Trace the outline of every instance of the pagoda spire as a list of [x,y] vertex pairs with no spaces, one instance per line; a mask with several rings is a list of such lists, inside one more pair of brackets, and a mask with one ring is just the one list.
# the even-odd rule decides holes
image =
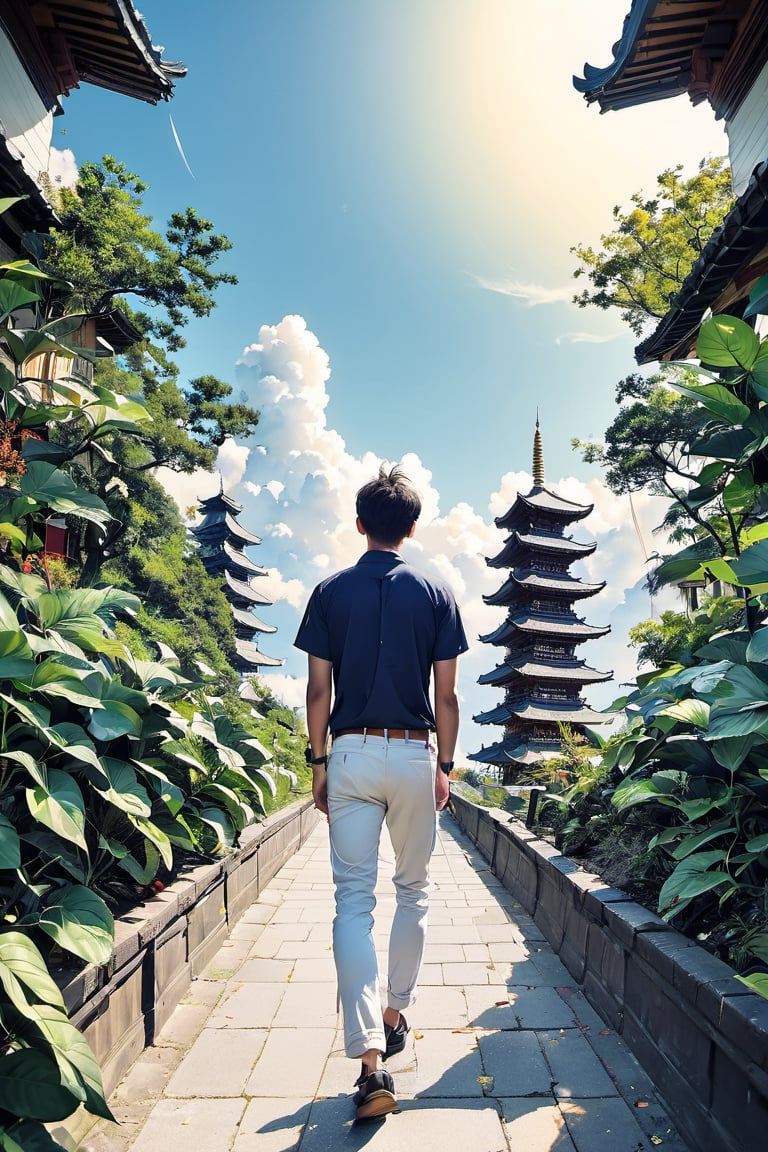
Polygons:
[[544,488],[544,462],[542,440],[540,432],[538,407],[537,409],[535,433],[533,447],[533,464],[532,471],[534,488]]

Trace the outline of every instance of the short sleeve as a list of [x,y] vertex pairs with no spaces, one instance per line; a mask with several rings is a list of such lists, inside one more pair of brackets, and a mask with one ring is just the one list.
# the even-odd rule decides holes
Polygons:
[[293,645],[313,656],[330,661],[332,657],[327,622],[323,609],[320,585],[313,592],[310,598]]
[[432,661],[453,659],[469,649],[458,607],[452,594],[447,590],[443,590],[441,594],[437,612],[437,633],[432,657]]

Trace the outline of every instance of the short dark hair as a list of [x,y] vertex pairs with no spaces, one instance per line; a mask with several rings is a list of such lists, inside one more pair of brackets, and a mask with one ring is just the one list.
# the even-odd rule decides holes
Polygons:
[[377,542],[390,546],[398,545],[410,532],[421,511],[421,499],[403,472],[396,465],[388,472],[382,464],[377,478],[370,481],[361,487],[356,496],[356,508],[357,514],[367,535]]

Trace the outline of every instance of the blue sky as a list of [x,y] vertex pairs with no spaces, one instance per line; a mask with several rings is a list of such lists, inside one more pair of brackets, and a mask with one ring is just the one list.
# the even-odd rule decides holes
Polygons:
[[[299,315],[330,362],[303,442],[297,425],[263,423],[265,452],[231,457],[250,526],[265,533],[259,561],[279,568],[293,598],[270,610],[281,632],[263,643],[266,651],[287,656],[303,594],[327,570],[317,563],[316,523],[335,543],[324,551],[330,568],[358,546],[338,526],[350,504],[347,489],[368,460],[416,455],[442,537],[426,534],[443,558],[437,567],[473,600],[493,587],[470,561],[456,567],[452,551],[484,546],[460,508],[468,506],[478,522],[490,523],[489,501],[507,474],[529,470],[533,421],[540,406],[548,479],[590,483],[607,513],[590,534],[598,538],[615,593],[598,615],[617,614],[615,645],[597,666],[616,666],[632,597],[637,599],[636,620],[648,614],[647,596],[631,590],[642,574],[642,556],[626,552],[627,509],[617,518],[591,469],[570,450],[570,437],[599,436],[612,417],[614,383],[633,369],[632,340],[617,317],[571,306],[572,245],[610,228],[611,208],[640,187],[650,192],[657,172],[680,161],[690,170],[705,154],[725,151],[723,134],[706,105],[693,110],[685,98],[601,117],[584,103],[570,83],[585,61],[606,64],[628,0],[545,0],[534,6],[503,0],[236,0],[214,7],[202,0],[146,0],[140,5],[154,40],[190,68],[170,105],[154,108],[85,85],[65,102],[66,116],[56,122],[54,145],[72,149],[78,162],[111,151],[152,185],[145,202],[158,221],[190,203],[235,241],[224,265],[239,276],[239,287],[222,289],[211,318],[187,326],[188,348],[178,357],[187,376],[210,372],[232,381],[244,347],[264,343],[259,330]],[[312,478],[316,511],[333,486],[341,497],[309,526],[299,507],[300,479]],[[488,651],[470,659],[462,681],[472,712],[492,702],[471,686],[477,671],[495,662]],[[236,379],[252,401],[273,395],[252,363]],[[294,499],[268,508],[263,485],[276,479]],[[195,179],[188,174],[172,140],[171,111]],[[316,368],[318,356],[295,325],[290,330]],[[311,421],[317,417],[335,437],[312,440]],[[285,460],[293,452],[306,471],[288,479]],[[301,664],[291,655],[285,672],[298,677]],[[327,460],[341,439],[345,451],[332,466]],[[644,526],[649,528],[656,511],[643,504]],[[479,742],[475,733],[464,736],[467,750]]]

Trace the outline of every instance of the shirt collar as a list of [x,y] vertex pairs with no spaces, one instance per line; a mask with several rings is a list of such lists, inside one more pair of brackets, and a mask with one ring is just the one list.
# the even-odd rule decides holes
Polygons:
[[360,558],[357,563],[359,565],[365,565],[369,564],[392,567],[398,564],[405,563],[399,553],[393,550],[385,550],[373,549],[365,552]]

